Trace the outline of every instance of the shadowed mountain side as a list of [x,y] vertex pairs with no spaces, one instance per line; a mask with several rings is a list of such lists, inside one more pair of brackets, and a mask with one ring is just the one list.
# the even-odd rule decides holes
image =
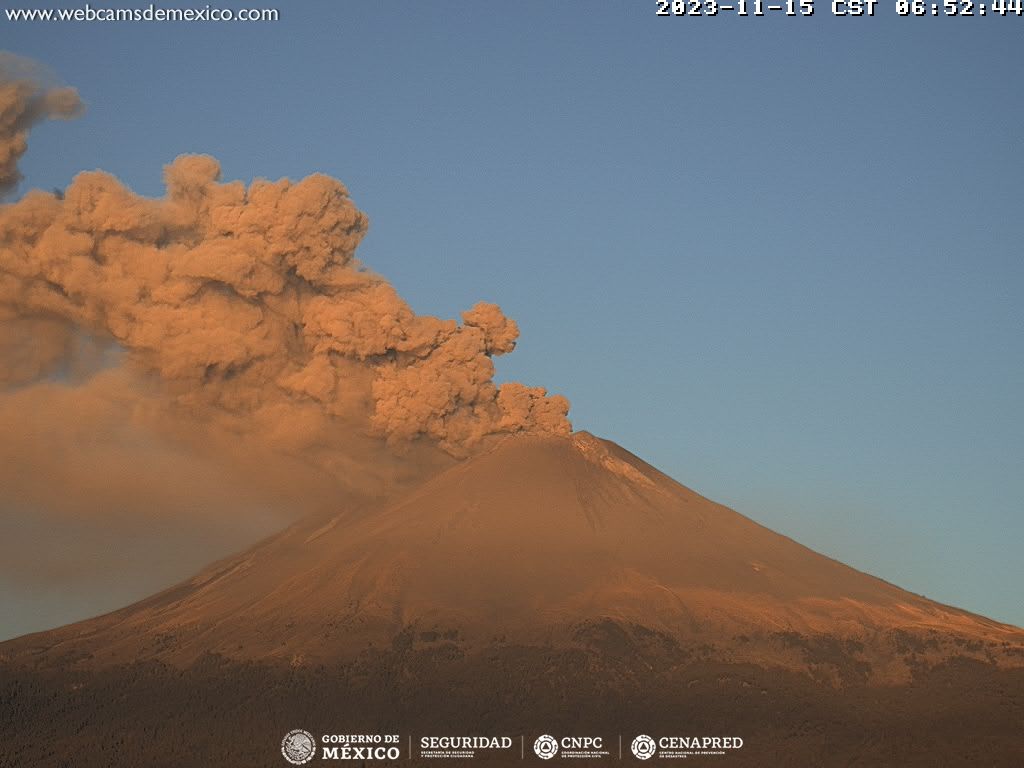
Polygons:
[[852,680],[907,681],[917,663],[937,663],[962,654],[1006,667],[1024,664],[1024,631],[924,599],[816,553],[690,491],[617,446],[582,432],[569,437],[507,437],[485,452],[450,468],[395,501],[300,523],[244,553],[214,565],[190,581],[113,614],[1,644],[0,657],[43,665],[75,662],[91,666],[153,659],[185,667],[210,652],[238,660],[283,661],[292,665],[349,662],[366,650],[433,638],[450,640],[464,653],[510,642],[531,647],[575,648],[616,642],[616,633],[646,633],[678,648],[709,647],[720,661],[784,666],[838,684]]

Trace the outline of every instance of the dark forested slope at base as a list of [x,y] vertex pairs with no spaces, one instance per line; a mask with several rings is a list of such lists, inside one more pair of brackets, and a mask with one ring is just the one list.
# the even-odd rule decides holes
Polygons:
[[[210,655],[184,671],[153,661],[102,669],[33,669],[0,665],[0,766],[92,768],[117,766],[259,768],[284,766],[279,744],[286,731],[301,727],[316,735],[340,733],[393,733],[402,735],[402,765],[419,763],[406,757],[407,738],[428,735],[505,735],[526,737],[526,763],[515,753],[513,764],[542,764],[529,750],[537,735],[603,735],[613,754],[605,763],[618,763],[618,734],[626,745],[622,763],[640,764],[627,750],[635,734],[740,736],[744,748],[722,756],[689,758],[684,765],[747,766],[1024,766],[1024,669],[1002,670],[981,661],[955,658],[932,668],[919,667],[911,683],[899,686],[829,685],[795,672],[716,662],[696,652],[677,660],[640,655],[616,658],[596,651],[496,646],[482,653],[462,654],[455,645],[441,642],[432,647],[365,654],[355,663],[338,668],[241,663]],[[509,758],[475,760],[492,766]],[[421,763],[438,766],[451,761],[427,760]],[[335,764],[317,757],[311,764]]]

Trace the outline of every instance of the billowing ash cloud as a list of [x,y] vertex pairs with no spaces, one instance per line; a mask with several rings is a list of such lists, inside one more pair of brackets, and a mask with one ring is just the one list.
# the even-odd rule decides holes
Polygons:
[[462,455],[487,435],[500,432],[568,432],[567,401],[518,384],[494,385],[492,356],[512,351],[519,329],[495,305],[480,303],[463,314],[462,323],[414,314],[387,281],[361,268],[353,256],[368,223],[339,182],[318,174],[297,182],[218,183],[219,165],[209,156],[182,156],[165,169],[166,197],[155,200],[137,196],[105,172],[82,173],[66,188],[63,199],[37,191],[0,211],[0,310],[9,318],[5,349],[14,361],[5,375],[23,382],[65,364],[76,333],[110,339],[129,354],[131,364],[165,381],[178,404],[218,408],[269,432],[307,426],[305,438],[314,439],[319,431],[366,428],[400,447],[422,436]]
[[9,193],[21,179],[17,163],[27,150],[27,137],[32,126],[45,119],[67,119],[75,117],[81,113],[83,106],[75,89],[63,87],[47,87],[44,83],[47,78],[42,69],[32,62],[5,52],[0,52],[0,200]]

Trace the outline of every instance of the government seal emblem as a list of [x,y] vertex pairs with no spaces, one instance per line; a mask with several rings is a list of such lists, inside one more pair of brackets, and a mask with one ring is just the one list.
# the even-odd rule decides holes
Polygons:
[[314,757],[316,750],[314,737],[308,731],[301,729],[294,729],[287,733],[282,741],[281,752],[286,761],[294,765],[302,765],[308,762]]

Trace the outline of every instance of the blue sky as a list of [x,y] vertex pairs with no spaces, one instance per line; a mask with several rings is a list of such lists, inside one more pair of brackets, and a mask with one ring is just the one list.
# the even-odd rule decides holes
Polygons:
[[222,160],[225,178],[294,177],[320,170],[341,179],[372,221],[361,259],[392,280],[417,311],[452,317],[482,298],[499,303],[523,330],[519,350],[498,362],[500,375],[546,386],[571,398],[575,426],[614,440],[700,492],[835,558],[925,596],[1024,625],[1024,402],[1024,260],[1022,256],[1024,61],[1020,17],[898,18],[892,5],[879,6],[874,18],[835,18],[819,0],[814,17],[657,18],[654,2],[282,3],[280,22],[268,24],[10,24],[0,19],[0,47],[44,61],[89,102],[82,120],[37,128],[23,166],[28,186],[61,187],[81,169],[104,168],[144,194],[161,193],[160,168],[181,152],[207,152]]

